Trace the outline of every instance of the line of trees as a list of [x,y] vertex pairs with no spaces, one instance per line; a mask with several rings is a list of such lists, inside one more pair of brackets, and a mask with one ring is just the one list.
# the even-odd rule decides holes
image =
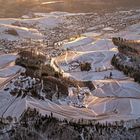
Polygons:
[[118,46],[118,50],[121,52],[128,54],[130,53],[135,54],[139,54],[137,47],[138,45],[139,47],[139,43],[132,40],[127,40],[119,37],[115,37],[111,39],[113,40],[111,41],[115,44],[114,45]]
[[111,61],[111,64],[117,68],[119,70],[124,72],[124,74],[129,76],[133,78],[134,78],[135,81],[139,83],[140,83],[140,69],[136,69],[132,66],[125,65],[121,63],[120,62],[118,57],[117,59],[118,56],[114,54],[114,55]]
[[123,121],[112,123],[101,123],[94,121],[89,121],[88,125],[83,123],[82,124],[83,120],[78,120],[80,121],[76,123],[72,121],[68,121],[67,119],[61,120],[55,118],[51,112],[49,116],[46,116],[48,115],[43,116],[35,109],[31,109],[29,107],[21,117],[20,123],[18,127],[14,128],[13,129],[12,133],[10,135],[12,139],[17,138],[15,139],[22,137],[20,138],[32,139],[36,140],[44,137],[48,139],[48,140],[53,139],[57,139],[66,140],[64,139],[71,140],[81,140],[81,134],[82,134],[84,139],[109,139],[109,138],[114,136],[118,136],[122,139],[127,136],[129,136],[129,132],[127,130],[123,125],[124,125],[124,122]]

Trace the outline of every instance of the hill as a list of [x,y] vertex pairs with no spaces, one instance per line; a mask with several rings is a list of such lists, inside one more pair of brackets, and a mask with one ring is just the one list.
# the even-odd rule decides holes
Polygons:
[[[25,1],[17,0],[4,0],[6,1],[0,0],[0,17],[19,17],[25,14],[35,12],[47,12],[58,11],[77,12],[94,12],[106,10],[115,10],[118,8],[122,8],[127,9],[131,7],[131,8],[135,8],[135,7],[139,8],[140,4],[140,1],[138,0],[117,0],[99,0],[101,1],[95,0],[85,0],[87,1],[81,0],[62,0],[60,4],[58,1],[56,2],[53,0],[49,0],[50,1],[48,2],[52,1],[52,3],[47,3],[48,1],[48,0],[23,0]],[[46,4],[41,4],[45,2]]]

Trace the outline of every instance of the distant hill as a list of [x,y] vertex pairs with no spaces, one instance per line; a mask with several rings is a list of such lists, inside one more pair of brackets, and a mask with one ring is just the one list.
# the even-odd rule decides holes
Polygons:
[[94,12],[94,11],[107,9],[108,10],[114,10],[114,9],[119,7],[128,8],[140,7],[140,0],[56,0],[59,1],[63,1],[63,3],[58,3],[50,4],[43,6],[41,4],[42,2],[51,1],[55,1],[53,0],[23,0],[25,1],[19,0],[0,0],[0,17],[19,17],[30,12],[45,12],[58,11],[77,12]]

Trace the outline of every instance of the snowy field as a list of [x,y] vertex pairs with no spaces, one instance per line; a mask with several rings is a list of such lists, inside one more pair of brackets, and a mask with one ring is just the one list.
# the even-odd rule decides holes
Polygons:
[[[43,18],[42,14],[43,15],[42,13],[39,17],[31,19],[16,19],[12,18],[6,19],[0,19],[0,39],[6,39],[14,41],[22,39],[34,39],[38,40],[43,39],[44,35],[37,30],[44,30],[48,28],[49,29],[53,28],[58,27],[59,24],[62,23],[62,19],[58,17],[60,16],[58,14],[58,16],[54,14],[45,15]],[[13,29],[17,31],[16,32],[19,34],[17,36],[10,34],[6,33],[7,30],[11,29],[9,30]]]
[[[54,116],[60,119],[66,118],[69,120],[74,120],[78,121],[78,119],[108,121],[128,120],[135,119],[140,117],[140,112],[139,108],[140,102],[140,86],[131,79],[127,77],[121,72],[115,69],[111,64],[111,60],[114,54],[118,53],[117,47],[112,44],[111,38],[114,36],[120,36],[129,39],[133,39],[138,40],[140,37],[140,24],[137,24],[126,28],[125,30],[118,33],[111,33],[115,29],[110,27],[103,27],[103,30],[101,32],[95,31],[95,27],[89,27],[90,31],[83,34],[82,33],[82,37],[76,39],[63,45],[62,48],[65,52],[64,54],[53,59],[52,65],[54,66],[57,64],[58,68],[62,71],[64,77],[71,77],[79,81],[91,81],[95,86],[95,90],[91,91],[88,96],[84,95],[84,99],[81,101],[75,96],[73,97],[78,103],[77,106],[72,104],[73,100],[68,97],[71,104],[68,103],[68,99],[61,101],[57,104],[49,100],[45,99],[44,101],[40,100],[27,96],[25,98],[12,96],[8,91],[4,91],[5,86],[9,84],[9,82],[18,77],[20,73],[23,69],[20,67],[15,65],[16,54],[1,54],[0,57],[0,116],[4,118],[10,116],[14,117],[19,118],[21,115],[28,107],[35,108],[42,114],[45,115],[45,114],[50,115],[52,111]],[[39,31],[47,32],[47,30],[56,28],[60,26],[66,18],[65,16],[76,16],[74,14],[55,12],[48,14],[36,13],[36,17],[31,19],[23,16],[23,19],[0,19],[0,39],[7,39],[11,40],[26,39],[26,38],[33,39],[41,39],[46,36]],[[81,62],[87,62],[91,63],[91,70],[88,72],[81,72],[78,64]],[[5,31],[8,29],[15,29],[19,36],[8,35]],[[65,24],[69,25],[70,31],[75,24],[70,25],[74,21],[65,20]],[[110,73],[112,73],[112,78],[110,79],[104,77],[109,77]],[[82,14],[77,14],[77,16],[81,16]],[[78,105],[82,103],[82,107]],[[81,28],[82,27],[77,25],[77,27]]]
[[23,68],[19,66],[15,66],[15,61],[17,57],[17,55],[15,54],[2,54],[4,55],[0,55],[0,89],[1,89],[6,85],[13,79],[17,77],[18,77],[20,72],[24,71],[24,70]]
[[[25,27],[21,27],[9,25],[6,25],[0,24],[0,35],[1,33],[0,39],[7,39],[12,40],[12,41],[21,39],[25,38],[40,39],[42,38],[42,34],[41,34],[35,29],[29,29]],[[16,31],[18,35],[15,35],[9,34],[5,31],[10,30],[12,29],[16,30]]]
[[[127,77],[121,72],[117,70],[111,66],[111,60],[114,54],[118,53],[116,46],[114,46],[110,38],[114,36],[119,35],[128,39],[133,39],[137,40],[140,36],[140,32],[139,28],[140,24],[138,24],[127,28],[119,33],[115,34],[105,34],[101,35],[97,34],[96,36],[94,32],[92,37],[92,32],[84,34],[84,37],[78,38],[76,40],[67,43],[62,46],[66,49],[66,53],[60,56],[55,59],[55,65],[61,69],[63,73],[63,76],[67,77],[71,77],[79,81],[92,81],[96,89],[90,92],[90,95],[85,97],[83,103],[87,110],[92,110],[96,115],[96,117],[102,121],[108,120],[106,121],[123,120],[128,120],[135,119],[140,117],[140,112],[138,108],[140,104],[140,85],[136,83],[131,79]],[[87,62],[91,63],[91,70],[87,72],[82,72],[78,66],[78,62]],[[110,71],[112,74],[112,79],[104,79],[107,75],[109,78]],[[97,70],[100,68],[100,71]],[[130,37],[133,36],[133,38]]]
[[[119,71],[114,69],[114,68],[111,64],[111,60],[114,54],[118,53],[116,46],[115,47],[110,39],[100,39],[94,40],[88,37],[87,37],[83,39],[77,39],[74,41],[64,44],[64,48],[69,48],[70,50],[71,51],[66,51],[66,53],[60,56],[55,59],[55,62],[64,73],[62,74],[67,77],[72,77],[80,81],[89,81],[104,79],[105,76],[109,76],[110,72],[114,73],[113,74],[113,78],[119,79],[123,79],[127,77],[121,73],[123,72],[119,72]],[[87,62],[91,63],[91,70],[87,72],[81,72],[80,68],[77,64],[81,62]],[[85,41],[85,43],[82,42]],[[89,41],[90,39],[90,43]]]
[[[140,40],[140,24],[139,23],[126,28],[125,30],[120,32],[114,35],[117,36],[122,37],[128,40]],[[128,32],[131,32],[129,35]]]
[[[116,55],[116,51],[93,51],[95,52],[83,53],[78,53],[74,54],[72,51],[72,53],[70,52],[66,53],[66,56],[65,54],[63,58],[61,55],[61,61],[58,56],[57,60],[57,64],[61,66],[60,67],[65,70],[63,71],[67,71],[66,66],[68,66],[70,70],[70,66],[75,62],[87,62],[91,63],[92,71],[95,71],[95,69],[101,68],[101,70],[103,70],[107,68],[111,68],[112,67],[110,63],[110,59],[112,58],[115,53]],[[64,66],[64,68],[63,67]]]

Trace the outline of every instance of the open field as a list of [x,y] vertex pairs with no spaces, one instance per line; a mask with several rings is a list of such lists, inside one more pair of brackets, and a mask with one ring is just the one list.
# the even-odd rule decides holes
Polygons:
[[[42,114],[50,115],[52,111],[54,116],[62,120],[66,118],[70,120],[78,121],[78,119],[90,120],[107,121],[111,122],[113,121],[128,120],[135,119],[140,117],[140,112],[138,108],[140,100],[140,85],[136,84],[133,80],[127,77],[121,72],[115,69],[111,64],[111,60],[114,54],[118,53],[117,47],[113,45],[111,38],[114,36],[121,36],[136,39],[140,38],[140,33],[138,20],[140,20],[139,11],[121,11],[123,12],[110,13],[101,16],[94,14],[89,15],[87,14],[75,14],[56,12],[48,14],[36,13],[34,18],[27,17],[22,19],[0,19],[0,32],[1,34],[0,39],[8,40],[18,41],[19,42],[22,40],[27,41],[27,39],[42,40],[39,44],[32,44],[36,46],[42,45],[41,51],[45,53],[48,57],[53,58],[51,63],[63,72],[63,76],[73,78],[79,81],[91,81],[95,86],[95,90],[91,91],[88,88],[89,96],[80,92],[84,90],[80,88],[77,95],[72,90],[72,97],[69,96],[62,100],[57,100],[57,103],[46,99],[44,100],[45,101],[33,98],[28,95],[25,98],[12,96],[8,91],[4,91],[4,87],[12,89],[12,84],[8,83],[17,78],[22,70],[22,67],[15,66],[14,62],[17,56],[14,54],[1,54],[0,57],[0,116],[4,118],[10,116],[20,118],[21,115],[28,107],[35,108]],[[78,66],[80,62],[87,62],[91,63],[91,70],[87,72],[85,71],[82,72]],[[7,34],[6,30],[13,29],[17,32],[17,36]],[[62,44],[56,49],[53,45],[61,42]],[[31,47],[31,44],[25,44],[18,47]],[[10,44],[6,43],[2,49],[4,50]],[[124,28],[127,26],[134,24],[133,22],[138,23],[125,29]],[[51,45],[46,45],[48,40],[51,41]],[[76,38],[70,41],[70,37],[74,36]],[[130,20],[129,16],[135,17]],[[122,18],[125,24],[122,25]],[[80,33],[80,38],[76,35]],[[80,95],[83,99],[78,99]],[[46,50],[50,47],[51,51]],[[63,52],[61,56],[59,52]],[[17,45],[12,46],[17,48]],[[110,77],[110,72],[113,75]],[[117,32],[123,29],[123,31]],[[54,48],[55,52],[52,51]]]
[[[90,37],[86,37],[77,39],[71,42],[64,44],[63,47],[68,50],[64,54],[60,56],[55,59],[55,64],[63,71],[63,76],[70,77],[80,81],[92,81],[96,88],[95,90],[91,91],[90,95],[84,98],[83,105],[88,109],[90,109],[95,112],[96,115],[106,115],[100,120],[106,120],[110,121],[115,120],[110,116],[112,116],[117,120],[122,119],[122,115],[124,117],[123,120],[132,119],[139,117],[140,113],[138,110],[140,99],[140,85],[136,83],[131,79],[125,76],[123,73],[116,70],[111,66],[110,62],[114,54],[115,54],[119,51],[117,49],[107,37],[106,34],[102,35],[106,38],[103,39],[98,37],[98,38],[91,37],[91,31],[90,33]],[[91,70],[87,72],[82,72],[78,66],[78,62],[87,62],[91,63]],[[125,31],[125,35],[129,36],[129,30],[136,35],[133,36],[136,40],[139,36],[139,29],[136,33],[135,26],[137,29],[138,24],[133,26],[126,29]],[[109,78],[110,71],[112,74],[112,78],[106,79],[105,78],[107,75]],[[117,34],[124,36],[123,32]],[[113,36],[114,34],[109,35]],[[100,71],[97,70],[100,68]]]
[[19,66],[15,66],[14,62],[17,57],[17,55],[15,54],[2,54],[4,55],[0,55],[0,89],[1,89],[5,86],[10,82],[11,82],[11,80],[19,76],[20,72],[22,72],[24,69],[23,68]]

